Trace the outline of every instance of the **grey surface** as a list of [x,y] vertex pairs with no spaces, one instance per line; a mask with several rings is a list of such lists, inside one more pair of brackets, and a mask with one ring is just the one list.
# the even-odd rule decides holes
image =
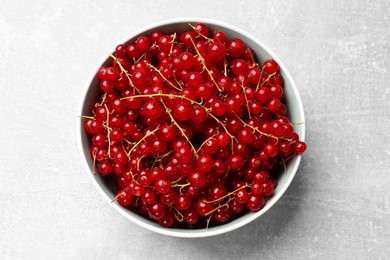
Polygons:
[[[252,259],[388,259],[390,255],[390,94],[389,58],[390,54],[389,1],[227,1],[193,1],[183,4],[171,1],[41,1],[29,5],[26,1],[0,1],[0,204],[0,258],[48,258],[53,257],[87,259],[111,258],[124,259],[159,259],[163,258],[210,259],[245,258]],[[288,67],[299,88],[306,112],[307,142],[309,147],[296,177],[286,194],[267,214],[243,228],[221,236],[202,239],[182,239],[165,237],[145,230],[129,222],[113,210],[100,196],[92,185],[84,169],[77,150],[75,124],[79,99],[89,74],[104,53],[131,32],[143,26],[164,19],[183,16],[195,16],[212,18],[231,23],[253,34],[274,50]]]

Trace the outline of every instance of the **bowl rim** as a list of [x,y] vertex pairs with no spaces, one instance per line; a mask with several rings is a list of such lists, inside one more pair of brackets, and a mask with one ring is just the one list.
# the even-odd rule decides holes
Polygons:
[[[154,232],[169,236],[187,238],[208,237],[226,233],[239,228],[255,220],[266,212],[278,201],[288,188],[295,176],[301,161],[301,155],[296,156],[296,160],[292,167],[292,173],[286,181],[286,182],[279,192],[259,211],[253,213],[248,217],[239,221],[235,221],[207,229],[171,229],[153,225],[132,216],[124,209],[115,203],[111,203],[111,199],[100,186],[90,169],[87,159],[85,156],[82,142],[82,135],[78,133],[83,130],[82,121],[82,117],[77,118],[77,135],[79,152],[82,158],[84,166],[87,171],[90,178],[95,187],[107,202],[122,215],[134,223],[147,229]],[[291,83],[291,89],[296,97],[298,106],[298,113],[303,122],[305,122],[303,106],[299,93],[294,80],[284,64],[276,54],[261,41],[246,31],[235,26],[224,22],[208,18],[188,17],[181,17],[179,18],[169,19],[158,21],[143,27],[131,33],[119,42],[125,42],[144,32],[157,27],[165,26],[170,24],[185,23],[196,23],[198,22],[228,28],[248,38],[257,44],[279,64],[280,68]],[[84,88],[79,102],[78,115],[81,116],[87,96],[89,90],[98,70],[109,57],[105,54],[99,61],[91,73]],[[305,124],[301,128],[300,140],[305,141]],[[114,45],[108,53],[114,53],[116,45]]]

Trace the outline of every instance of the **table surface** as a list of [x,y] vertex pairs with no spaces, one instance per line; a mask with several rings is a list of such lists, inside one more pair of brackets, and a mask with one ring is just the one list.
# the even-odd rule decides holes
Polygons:
[[[390,1],[308,1],[217,1],[201,0],[182,3],[171,1],[52,1],[26,1],[0,0],[0,108],[0,204],[0,258],[48,258],[52,257],[86,259],[156,259],[160,258],[211,259],[388,259],[390,255],[390,124],[390,44]],[[119,214],[100,197],[86,173],[78,151],[75,125],[80,98],[90,73],[103,55],[124,37],[143,26],[165,19],[184,16],[205,17],[228,22],[249,32],[260,39],[278,54],[293,75],[301,95],[305,110],[308,148],[295,179],[284,196],[272,209],[259,219],[235,231],[215,237],[196,239],[185,239],[166,237],[146,230],[130,222]]]

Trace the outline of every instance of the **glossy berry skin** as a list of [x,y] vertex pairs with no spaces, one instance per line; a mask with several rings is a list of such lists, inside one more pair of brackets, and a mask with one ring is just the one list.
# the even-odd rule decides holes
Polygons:
[[136,40],[136,47],[142,52],[146,51],[147,50],[151,47],[151,42],[149,38],[142,36],[140,37]]
[[175,203],[175,207],[179,210],[184,211],[190,208],[192,204],[192,200],[190,196],[187,194],[180,194],[176,199]]
[[212,203],[208,203],[207,199],[205,198],[201,198],[197,200],[196,205],[196,210],[199,215],[204,217],[208,215],[214,208],[214,205]]
[[158,179],[155,184],[155,189],[160,193],[164,194],[168,193],[171,189],[171,181],[170,183],[169,179],[163,177],[159,179]]
[[177,104],[173,111],[173,113],[174,117],[178,120],[183,121],[189,120],[192,116],[193,110],[192,111],[192,106],[188,103],[180,103],[178,104]]
[[226,222],[230,217],[230,215],[227,208],[221,208],[217,209],[213,215],[214,220],[216,220],[218,222]]
[[133,202],[134,198],[132,194],[126,189],[122,189],[124,190],[119,191],[117,195],[116,200],[120,206],[126,207],[130,206]]
[[98,169],[100,173],[104,176],[110,174],[112,171],[112,165],[106,160],[104,160],[100,162]]
[[166,206],[164,205],[160,202],[156,202],[155,204],[148,207],[149,212],[149,216],[154,219],[160,219],[164,217],[167,211]]
[[224,147],[228,146],[230,143],[231,142],[230,137],[226,132],[220,132],[222,133],[218,133],[216,137],[217,143],[219,146]]
[[251,186],[251,188],[252,194],[257,195],[258,195],[262,194],[263,188],[263,184],[261,182],[255,181],[254,181]]
[[142,196],[142,201],[147,204],[152,205],[156,203],[157,199],[157,197],[154,191],[149,189],[145,189],[145,190]]
[[192,68],[193,64],[194,66],[195,59],[192,53],[188,52],[184,52],[179,55],[179,60],[181,67],[181,68],[188,69]]
[[214,160],[210,155],[206,154],[201,154],[196,160],[196,165],[199,171],[203,172],[207,172],[211,171],[211,170],[213,166]]
[[266,60],[263,64],[263,68],[266,73],[269,74],[273,74],[278,72],[279,70],[279,65],[273,60]]
[[234,198],[238,203],[242,204],[246,203],[249,197],[249,194],[247,190],[245,189],[241,189],[237,191],[234,194]]
[[232,155],[229,157],[228,164],[229,168],[233,170],[237,170],[242,169],[245,163],[245,162],[244,158],[240,155],[234,154],[236,155]]
[[227,50],[227,54],[234,58],[237,58],[243,56],[245,52],[246,48],[244,43],[242,40],[235,38],[231,40],[230,40],[228,44]]
[[198,33],[200,37],[207,37],[209,33],[209,29],[208,26],[202,23],[197,23],[194,27],[194,31]]
[[249,127],[245,127],[241,129],[238,134],[238,139],[241,143],[246,144],[250,144],[254,141],[255,137],[255,131]]
[[205,173],[201,171],[195,171],[189,176],[188,180],[191,185],[195,187],[204,187],[207,183],[207,177]]
[[163,218],[158,219],[158,223],[163,227],[168,228],[172,227],[175,223],[175,217],[173,213],[169,212],[165,214]]
[[250,194],[246,202],[246,205],[249,210],[254,212],[258,211],[264,206],[265,202],[264,198],[261,196]]
[[224,183],[219,182],[215,184],[210,188],[209,188],[208,192],[208,196],[209,200],[214,201],[218,200],[222,198],[227,194],[227,190],[223,184]]
[[305,152],[306,148],[306,144],[303,142],[297,142],[296,146],[295,146],[294,150],[297,154],[301,154]]
[[213,61],[220,61],[224,59],[226,54],[226,49],[224,45],[220,42],[215,42],[210,44],[209,44],[208,48],[207,53]]
[[189,209],[183,213],[184,219],[185,222],[190,225],[193,225],[197,223],[199,219],[199,215],[195,209]]
[[278,153],[278,148],[275,144],[271,143],[268,143],[264,145],[264,148],[263,148],[266,154],[271,157],[275,157]]
[[171,142],[175,140],[178,134],[178,131],[176,127],[170,124],[166,124],[162,126],[161,126],[158,133],[159,138],[163,141],[167,142]]
[[156,119],[160,118],[163,112],[163,110],[162,106],[159,102],[151,101],[153,100],[146,102],[143,106],[143,112],[145,116],[146,117],[150,119]]
[[193,45],[193,42],[195,42],[196,33],[192,32],[188,32],[190,31],[182,33],[181,38],[182,43],[186,46],[189,47]]

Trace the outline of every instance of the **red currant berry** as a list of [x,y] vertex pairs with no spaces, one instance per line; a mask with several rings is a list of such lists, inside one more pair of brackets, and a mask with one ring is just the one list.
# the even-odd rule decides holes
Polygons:
[[220,61],[224,59],[226,55],[226,49],[224,45],[220,42],[213,42],[215,43],[210,43],[207,50],[207,53],[213,61]]
[[227,52],[231,57],[236,58],[240,57],[244,55],[246,49],[245,45],[243,41],[237,38],[233,38],[235,39],[230,40],[227,46]]
[[263,70],[268,74],[273,74],[279,71],[279,65],[275,62],[277,61],[271,60],[266,60],[263,64]]
[[201,154],[196,160],[196,165],[199,171],[204,172],[208,172],[212,170],[214,161],[213,157],[207,154]]
[[246,202],[248,199],[249,198],[249,194],[247,190],[245,189],[241,189],[239,190],[234,193],[234,197],[237,202],[241,204],[247,203]]
[[192,200],[190,196],[186,194],[181,194],[177,196],[176,200],[174,206],[175,204],[176,209],[183,211],[188,209],[190,208],[192,204]]
[[214,204],[210,203],[205,199],[207,198],[201,198],[197,200],[196,205],[196,210],[199,215],[204,217],[211,213],[214,208]]
[[144,116],[151,119],[156,119],[160,118],[163,112],[163,109],[160,103],[156,101],[152,100],[148,100],[150,101],[145,102],[142,108]]
[[306,144],[303,142],[299,141],[299,143],[298,141],[294,149],[294,150],[297,154],[301,154],[305,152],[306,148]]
[[249,144],[253,142],[255,138],[255,134],[254,130],[249,127],[243,127],[239,132],[237,137],[238,137],[239,142],[243,143],[244,144]]
[[164,217],[167,211],[166,206],[160,202],[156,202],[156,203],[148,207],[149,212],[149,216],[154,219],[160,219]]
[[128,191],[125,189],[118,191],[117,195],[115,199],[118,203],[120,205],[123,207],[127,207],[131,205],[134,199],[133,195]]
[[195,172],[191,173],[188,179],[189,182],[192,186],[202,188],[200,187],[204,187],[207,183],[207,177],[205,173],[200,171],[193,171]]
[[104,176],[110,174],[112,171],[112,167],[111,162],[110,164],[107,160],[103,160],[101,161],[100,162],[98,168],[99,172]]
[[168,193],[171,189],[171,183],[167,178],[161,177],[155,183],[155,189],[160,193],[164,194]]
[[245,162],[244,158],[240,155],[236,154],[235,155],[231,155],[229,158],[228,163],[229,168],[233,170],[237,170],[242,169],[245,163]]
[[271,157],[275,157],[278,153],[278,147],[273,143],[269,142],[264,145],[264,148],[263,148],[266,154]]
[[225,132],[221,132],[216,135],[217,144],[221,147],[225,147],[229,145],[231,140],[230,141],[230,136]]
[[264,206],[265,202],[264,198],[258,195],[250,194],[246,202],[246,206],[249,210],[254,212],[258,211]]
[[136,40],[136,47],[142,52],[146,51],[147,50],[151,47],[151,42],[149,38],[142,36],[140,37]]
[[193,114],[193,110],[191,105],[188,103],[183,103],[185,102],[177,104],[173,111],[173,116],[177,119],[181,121],[185,121],[190,119],[191,118]]
[[196,210],[192,208],[183,213],[184,219],[185,222],[190,225],[193,225],[197,223],[199,219],[199,216]]

